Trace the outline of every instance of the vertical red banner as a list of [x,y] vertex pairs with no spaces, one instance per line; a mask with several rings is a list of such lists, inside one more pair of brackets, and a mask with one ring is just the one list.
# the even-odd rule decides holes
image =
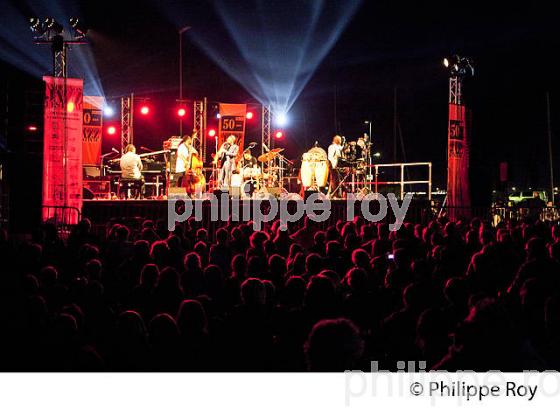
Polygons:
[[220,146],[227,137],[232,134],[237,137],[237,144],[240,148],[239,152],[243,152],[244,139],[246,120],[246,104],[228,104],[220,103],[219,108],[220,116],[218,138],[218,146]]
[[88,96],[84,96],[83,111],[83,127],[82,150],[82,165],[99,166],[101,163],[102,139],[102,119],[103,97]]
[[81,212],[82,206],[82,158],[83,96],[83,80],[58,78],[44,76],[46,87],[44,105],[44,147],[43,170],[43,196],[42,200],[43,210],[42,216],[43,221],[54,220],[61,223],[74,224],[78,222],[78,215],[77,211]]
[[456,219],[462,216],[470,219],[471,213],[471,206],[469,176],[469,147],[466,123],[466,110],[464,105],[449,104],[448,148],[448,169],[447,192],[447,205],[449,212],[449,218]]

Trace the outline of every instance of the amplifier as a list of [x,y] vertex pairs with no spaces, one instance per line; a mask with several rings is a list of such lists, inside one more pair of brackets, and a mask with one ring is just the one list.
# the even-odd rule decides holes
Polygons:
[[111,189],[111,183],[110,179],[83,179],[83,199],[105,199],[110,197]]

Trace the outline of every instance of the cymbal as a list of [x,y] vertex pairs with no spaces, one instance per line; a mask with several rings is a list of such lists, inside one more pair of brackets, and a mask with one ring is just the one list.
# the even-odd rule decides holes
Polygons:
[[266,162],[270,161],[275,158],[278,154],[278,153],[271,151],[261,155],[256,159],[261,162]]
[[284,148],[273,148],[275,149],[272,149],[269,151],[277,154],[284,151]]

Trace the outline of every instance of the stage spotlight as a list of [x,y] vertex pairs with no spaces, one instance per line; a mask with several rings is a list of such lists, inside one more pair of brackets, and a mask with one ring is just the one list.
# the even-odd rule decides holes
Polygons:
[[69,19],[70,25],[75,32],[75,36],[77,39],[81,39],[86,37],[87,33],[87,28],[81,23],[77,17],[72,17]]
[[462,57],[458,55],[455,55],[449,58],[444,58],[443,63],[446,68],[448,68],[450,77],[460,77],[462,78],[470,76],[474,76],[474,67],[471,60],[467,57]]
[[61,34],[63,31],[63,26],[57,22],[54,18],[50,17],[49,17],[45,19],[45,24],[48,30],[52,31],[56,34]]
[[115,126],[109,126],[107,129],[107,133],[110,135],[115,135],[117,131]]
[[246,118],[249,120],[251,120],[253,117],[253,113],[251,112],[247,112],[246,114]]
[[150,111],[148,106],[147,105],[143,105],[140,109],[140,113],[143,115],[145,115],[149,114],[149,110]]
[[221,118],[221,114],[219,112],[217,115],[216,113],[216,118],[219,119]]
[[180,117],[184,117],[186,114],[186,110],[183,108],[179,108],[177,112],[177,115]]
[[275,134],[275,138],[278,139],[282,139],[283,135],[283,132],[281,131],[277,131]]
[[210,129],[208,132],[208,134],[210,137],[214,137],[216,135],[216,131],[214,129]]
[[35,132],[37,131],[37,127],[34,125],[29,125],[27,128],[27,130],[31,132]]
[[30,18],[29,22],[30,24],[30,28],[35,38],[38,39],[42,37],[46,34],[46,28],[45,24],[42,24],[39,18],[33,17],[34,18]]
[[103,112],[104,116],[108,117],[112,117],[114,114],[114,109],[110,106],[105,106],[103,110]]
[[70,101],[67,104],[67,111],[68,113],[72,113],[74,111],[75,107],[75,106],[74,102]]
[[288,121],[288,118],[286,113],[282,112],[274,116],[275,124],[282,127],[286,125]]

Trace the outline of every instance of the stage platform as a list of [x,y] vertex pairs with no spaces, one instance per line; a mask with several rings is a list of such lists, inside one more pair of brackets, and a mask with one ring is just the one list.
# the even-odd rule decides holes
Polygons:
[[[90,219],[93,224],[97,226],[121,222],[129,225],[139,223],[146,218],[155,221],[164,220],[167,226],[169,208],[168,200],[161,200],[84,200],[82,213],[83,217]],[[223,215],[220,211],[220,220],[216,221],[212,219],[212,212],[216,212],[216,204],[208,200],[196,200],[191,200],[193,207],[200,206],[200,225],[212,232],[224,224],[231,215],[231,199],[228,207],[229,215]],[[410,205],[404,221],[415,223],[426,223],[434,217],[429,201],[423,200],[413,200]],[[327,219],[321,225],[326,226],[334,224],[339,220],[347,220],[349,209],[353,205],[346,200],[334,199],[330,201],[330,213]],[[251,217],[253,217],[253,207],[259,206],[263,213],[267,214],[268,201],[262,201],[257,205],[255,200],[245,200],[251,210]],[[382,221],[393,223],[396,217],[388,205],[387,215]],[[353,201],[354,215],[361,215],[362,201]],[[178,206],[177,215],[182,213],[183,200],[178,202],[170,207],[171,211]],[[370,213],[375,213],[379,212],[379,203],[373,202],[370,206]],[[295,201],[288,201],[288,211],[293,214],[296,208]],[[301,226],[302,220],[292,223],[297,226]]]

